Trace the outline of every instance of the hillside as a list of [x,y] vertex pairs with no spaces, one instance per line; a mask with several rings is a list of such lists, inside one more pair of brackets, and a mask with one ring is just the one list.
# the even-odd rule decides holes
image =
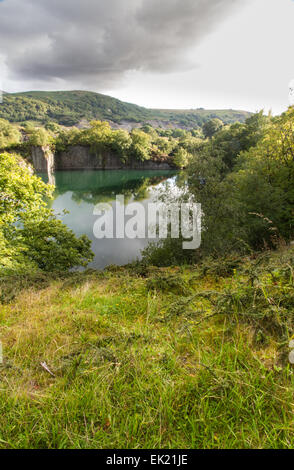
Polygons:
[[127,127],[128,123],[143,123],[150,122],[156,127],[173,127],[194,128],[203,125],[206,121],[216,117],[222,119],[226,124],[238,121],[242,122],[251,114],[245,111],[225,110],[206,110],[202,109],[180,110],[149,109],[132,104],[98,93],[83,91],[64,91],[50,92],[34,91],[21,93],[5,94],[3,98],[3,103],[0,103],[0,117],[13,122],[35,121],[43,124],[49,120],[67,126],[75,125],[84,120],[91,120],[95,119],[104,120]]
[[1,324],[0,328],[4,361],[0,368],[1,382],[1,417],[0,448],[200,448],[293,448],[293,373],[288,358],[288,343],[293,331],[293,251],[285,249],[275,253],[266,252],[254,259],[231,259],[200,267],[159,269],[150,267],[140,272],[131,267],[113,268],[103,272],[71,273],[62,277],[42,275],[0,278]]

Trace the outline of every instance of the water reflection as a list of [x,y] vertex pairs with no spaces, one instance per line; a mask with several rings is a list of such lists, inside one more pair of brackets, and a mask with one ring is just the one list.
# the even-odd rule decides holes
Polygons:
[[[93,215],[94,206],[98,203],[106,202],[114,206],[116,195],[120,194],[124,195],[126,205],[138,200],[146,207],[149,201],[154,200],[157,190],[167,181],[174,181],[177,177],[177,172],[166,170],[155,171],[123,170],[110,170],[108,171],[59,171],[54,174],[55,186],[54,200],[50,202],[50,205],[67,226],[73,230],[77,235],[85,234],[92,240],[92,248],[96,257],[89,267],[102,268],[110,264],[122,265],[134,260],[140,256],[140,252],[148,243],[148,238],[131,240],[125,239],[107,239],[97,240],[93,234],[93,226],[98,217]],[[40,175],[44,181],[48,182],[48,175]],[[64,209],[70,212],[66,215],[62,214]]]

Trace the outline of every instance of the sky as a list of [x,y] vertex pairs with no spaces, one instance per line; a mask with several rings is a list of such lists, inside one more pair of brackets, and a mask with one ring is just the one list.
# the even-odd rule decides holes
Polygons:
[[287,109],[289,102],[289,84],[294,77],[294,0],[43,0],[0,0],[0,88],[8,92],[35,90],[89,90],[104,93],[126,101],[153,108],[173,108],[242,109],[254,112],[263,109],[277,114]]

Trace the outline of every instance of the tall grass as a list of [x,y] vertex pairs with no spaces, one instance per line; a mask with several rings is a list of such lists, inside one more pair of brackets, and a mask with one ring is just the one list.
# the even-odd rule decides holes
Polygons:
[[[294,332],[293,251],[285,250],[278,253],[241,261],[238,267],[227,274],[215,264],[198,268],[147,269],[142,277],[130,268],[119,268],[101,273],[92,272],[71,274],[62,278],[5,278],[1,280],[0,332],[5,359],[0,369],[0,448],[281,448],[293,447],[293,370],[288,361],[288,341]],[[53,375],[40,366],[44,361]]]

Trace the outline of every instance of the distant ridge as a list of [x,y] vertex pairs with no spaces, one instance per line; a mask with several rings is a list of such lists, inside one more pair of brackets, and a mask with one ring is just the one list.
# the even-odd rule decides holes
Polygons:
[[130,128],[149,123],[155,127],[178,127],[189,129],[201,126],[209,119],[218,118],[227,124],[239,121],[243,122],[252,114],[246,111],[230,110],[206,110],[202,108],[186,110],[170,109],[149,109],[98,93],[93,92],[74,90],[76,91],[33,91],[18,93],[4,93],[5,97],[0,105],[0,117],[13,122],[19,122],[31,121],[43,124],[49,121],[53,121],[64,126],[72,126],[77,125],[82,121],[88,121],[96,119],[109,121],[113,127],[119,127]]

